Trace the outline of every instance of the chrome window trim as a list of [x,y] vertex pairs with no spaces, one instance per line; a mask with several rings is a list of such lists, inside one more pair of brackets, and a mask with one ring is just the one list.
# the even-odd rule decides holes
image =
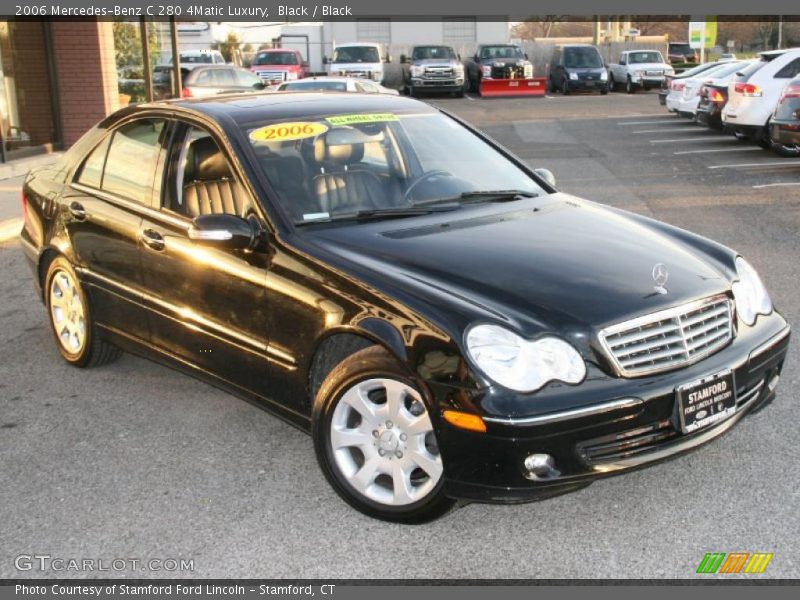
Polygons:
[[[601,346],[616,374],[626,378],[636,378],[673,370],[692,365],[717,352],[734,339],[736,334],[735,325],[735,305],[727,293],[721,293],[698,300],[650,313],[619,323],[603,328],[598,335]],[[675,318],[682,314],[696,310],[708,305],[717,303],[722,301],[727,301],[729,306],[730,320],[730,336],[723,345],[693,356],[689,359],[678,364],[671,364],[631,373],[619,363],[606,339],[607,336],[662,320]]]

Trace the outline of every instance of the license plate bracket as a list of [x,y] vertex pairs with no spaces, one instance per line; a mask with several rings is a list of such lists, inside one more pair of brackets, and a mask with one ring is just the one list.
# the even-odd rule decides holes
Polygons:
[[736,399],[734,373],[730,368],[711,375],[677,387],[675,392],[680,424],[683,433],[690,433],[727,419],[736,412]]

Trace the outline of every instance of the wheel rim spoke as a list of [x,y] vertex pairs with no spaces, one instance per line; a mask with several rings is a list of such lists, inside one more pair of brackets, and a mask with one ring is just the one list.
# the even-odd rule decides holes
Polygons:
[[410,459],[413,463],[424,471],[431,479],[438,480],[442,473],[443,467],[439,456],[434,456],[425,450],[417,450],[410,453]]
[[374,439],[371,434],[364,432],[359,429],[341,429],[331,428],[331,441],[332,445],[335,450],[342,448],[353,447],[365,447],[373,444]]
[[356,488],[365,493],[379,474],[379,468],[380,460],[376,456],[366,461],[356,473],[352,476],[351,481]]
[[406,504],[415,500],[415,492],[410,479],[411,470],[406,467],[402,461],[394,462],[392,475],[393,481],[393,500],[395,504]]

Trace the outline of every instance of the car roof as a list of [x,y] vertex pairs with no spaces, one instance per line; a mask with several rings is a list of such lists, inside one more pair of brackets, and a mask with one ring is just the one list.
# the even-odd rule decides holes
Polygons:
[[272,52],[284,52],[299,53],[299,51],[291,48],[286,48],[280,47],[278,48],[266,48],[260,49],[256,51],[257,53]]
[[335,48],[350,47],[380,47],[380,43],[370,42],[352,42],[348,43],[342,43],[336,44]]
[[178,99],[137,105],[139,110],[168,107],[178,107],[192,112],[199,113],[219,122],[228,117],[241,126],[267,120],[286,119],[310,119],[337,114],[363,114],[386,113],[409,114],[436,113],[436,109],[427,104],[411,98],[381,94],[356,94],[345,92],[334,92],[282,91],[245,94],[226,94],[193,99]]

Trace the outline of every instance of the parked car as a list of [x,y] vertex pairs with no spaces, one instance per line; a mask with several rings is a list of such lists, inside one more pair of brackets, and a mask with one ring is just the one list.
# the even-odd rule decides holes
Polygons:
[[688,42],[670,42],[668,45],[668,61],[671,63],[698,63],[698,54],[696,49],[692,48]]
[[676,456],[717,438],[774,398],[791,334],[754,268],[733,250],[674,226],[556,191],[549,173],[535,170],[466,123],[415,99],[375,94],[308,94],[299,103],[296,94],[274,93],[143,104],[117,112],[90,130],[55,164],[34,171],[24,180],[21,246],[46,311],[55,346],[66,363],[81,368],[112,362],[123,348],[180,369],[260,405],[312,435],[320,468],[344,501],[369,515],[393,521],[418,522],[441,515],[456,501],[522,502],[581,488],[594,480]]
[[228,65],[209,66],[197,67],[188,72],[183,81],[181,96],[185,98],[208,96],[236,92],[250,92],[263,90],[266,86],[265,82],[255,74],[245,69]]
[[267,83],[272,84],[305,78],[308,74],[308,64],[303,58],[299,51],[285,48],[268,48],[259,50],[254,57],[249,69]]
[[736,54],[734,53],[722,53],[719,58],[719,60],[736,60],[737,58]]
[[202,50],[187,50],[179,53],[179,64],[182,69],[191,70],[199,66],[212,65],[223,65],[227,63],[221,53],[217,50],[204,49]]
[[475,93],[480,93],[483,80],[533,79],[533,65],[520,47],[513,44],[482,44],[477,47],[475,54],[464,63],[469,90]]
[[772,148],[776,153],[782,156],[795,157],[800,156],[800,76],[797,76],[786,85],[782,92],[775,110],[770,121],[770,137],[773,143]]
[[391,63],[391,57],[384,52],[380,44],[374,43],[365,43],[357,42],[337,45],[330,60],[326,59],[323,61],[327,64],[329,76],[346,76],[370,79],[379,83],[384,83],[384,63]]
[[426,45],[422,46],[413,46],[410,57],[402,55],[400,59],[403,68],[404,86],[409,95],[414,96],[421,92],[451,93],[459,97],[463,96],[465,85],[465,70],[460,57],[452,47],[440,45]]
[[[710,69],[718,67],[720,63],[715,61],[701,64],[677,74],[665,76],[665,81],[659,93],[659,100],[661,105],[666,105],[666,98],[674,91],[682,91],[685,81],[690,78],[698,75]],[[669,109],[673,112],[675,110]]]
[[678,114],[686,118],[695,119],[700,99],[700,90],[707,82],[712,81],[728,83],[738,69],[742,68],[746,63],[736,61],[732,62],[724,62],[693,77],[683,79],[683,89],[675,93],[674,102],[672,93],[667,99],[667,107],[673,107]]
[[610,91],[614,90],[617,83],[624,85],[627,93],[633,93],[640,88],[646,91],[654,87],[660,87],[666,76],[674,74],[674,69],[665,62],[660,52],[648,50],[632,50],[622,52],[618,63],[608,65],[608,87]]
[[773,145],[769,121],[777,105],[782,91],[788,81],[800,74],[800,48],[761,52],[759,58],[737,73],[729,85],[728,101],[723,109],[722,118],[725,129],[739,136],[745,136],[753,140],[766,149],[771,149]]
[[399,95],[398,90],[389,88],[370,80],[360,78],[348,77],[336,77],[322,76],[320,77],[311,77],[301,80],[286,82],[273,87],[274,91],[300,91],[319,92],[323,91],[348,92],[375,93],[393,95]]
[[698,105],[696,115],[697,122],[715,130],[722,130],[722,111],[727,100],[728,96],[728,80],[718,83],[714,79],[704,83],[700,88]]
[[602,94],[608,94],[608,72],[599,51],[595,46],[586,44],[556,45],[549,66],[548,84],[551,92],[560,91],[566,95],[574,91],[598,91]]

